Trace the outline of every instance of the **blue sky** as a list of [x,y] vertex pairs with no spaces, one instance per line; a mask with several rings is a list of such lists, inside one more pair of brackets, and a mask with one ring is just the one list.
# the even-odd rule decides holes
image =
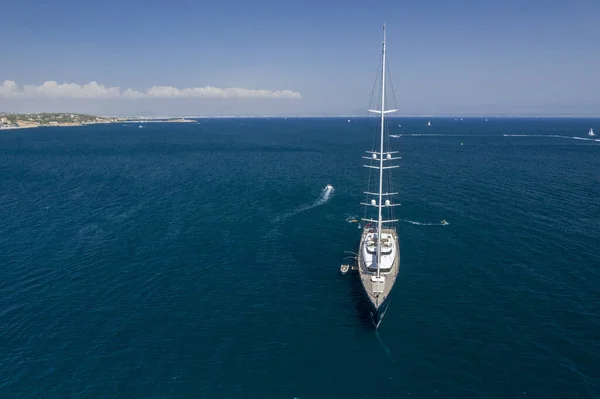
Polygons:
[[583,0],[427,1],[263,1],[171,1],[59,0],[55,2],[22,0],[3,3],[0,27],[0,111],[59,111],[107,114],[202,115],[314,115],[363,114],[368,104],[379,58],[382,22],[388,26],[389,63],[401,114],[491,115],[500,114],[600,114],[600,2]]

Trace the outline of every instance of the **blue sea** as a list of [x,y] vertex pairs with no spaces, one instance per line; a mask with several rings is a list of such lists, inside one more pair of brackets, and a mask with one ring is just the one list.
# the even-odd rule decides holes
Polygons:
[[[372,149],[374,118],[253,118],[245,119],[200,119],[195,123],[118,124],[0,131],[0,398],[499,398],[600,398],[600,141],[586,139],[590,126],[600,132],[600,119],[522,118],[390,118],[391,147],[403,156],[393,178],[399,193],[401,269],[386,316],[377,332],[370,326],[356,276],[339,274],[345,251],[355,251],[361,230],[351,220],[364,214],[361,207],[368,171],[361,166],[363,151]],[[329,183],[336,189],[328,195],[322,189]]]

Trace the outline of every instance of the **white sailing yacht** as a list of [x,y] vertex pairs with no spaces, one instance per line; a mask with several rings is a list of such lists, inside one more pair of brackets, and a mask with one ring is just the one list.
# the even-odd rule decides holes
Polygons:
[[594,137],[595,135],[594,131],[593,133],[593,128],[590,128],[589,132],[588,133],[588,134],[590,137]]
[[[391,201],[393,195],[398,193],[391,192],[390,170],[399,166],[391,165],[391,161],[401,158],[394,155],[398,151],[390,151],[385,148],[385,115],[398,110],[393,109],[385,110],[386,98],[385,92],[386,72],[386,33],[384,24],[383,29],[382,67],[380,109],[369,111],[380,115],[379,138],[379,146],[378,151],[366,151],[368,155],[362,157],[372,162],[365,166],[378,174],[378,183],[377,192],[371,191],[366,191],[366,201],[361,204],[366,206],[365,217],[361,219],[365,222],[357,254],[357,265],[366,297],[372,322],[378,328],[390,302],[390,295],[398,274],[400,262],[400,251],[398,234],[394,224],[399,220],[393,219],[393,210],[395,206],[400,205]],[[372,216],[368,215],[370,209]]]

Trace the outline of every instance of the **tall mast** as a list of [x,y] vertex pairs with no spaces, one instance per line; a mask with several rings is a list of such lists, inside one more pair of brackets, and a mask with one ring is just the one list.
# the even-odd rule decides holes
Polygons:
[[383,33],[382,78],[381,103],[381,119],[380,138],[379,167],[379,171],[378,216],[377,251],[377,277],[379,280],[380,274],[381,250],[382,215],[382,208],[383,162],[384,125],[385,105],[385,83],[386,61],[386,38],[385,23],[383,26]]

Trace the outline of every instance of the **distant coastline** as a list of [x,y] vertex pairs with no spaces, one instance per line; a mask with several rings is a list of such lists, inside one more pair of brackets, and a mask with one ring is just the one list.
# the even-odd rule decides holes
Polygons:
[[[244,115],[216,115],[178,116],[97,116],[86,114],[64,113],[10,113],[0,112],[0,131],[5,130],[44,127],[59,127],[80,126],[115,123],[191,123],[203,119],[311,119],[315,118],[332,119],[340,118],[345,119],[359,119],[372,118],[372,115],[355,115],[351,114],[343,115],[262,115],[258,116]],[[569,119],[599,119],[600,115],[570,115],[566,114],[546,115],[454,115],[399,115],[390,115],[390,119],[408,118],[421,119],[445,119],[449,118],[480,119],[490,118],[503,119],[539,119],[546,118]]]
[[163,122],[182,123],[196,122],[194,120],[180,117],[176,118],[163,118],[157,119],[153,118],[133,117],[107,117],[84,114],[66,113],[0,113],[0,130],[21,129],[25,128],[48,127],[59,127],[82,126],[96,124],[123,123]]

